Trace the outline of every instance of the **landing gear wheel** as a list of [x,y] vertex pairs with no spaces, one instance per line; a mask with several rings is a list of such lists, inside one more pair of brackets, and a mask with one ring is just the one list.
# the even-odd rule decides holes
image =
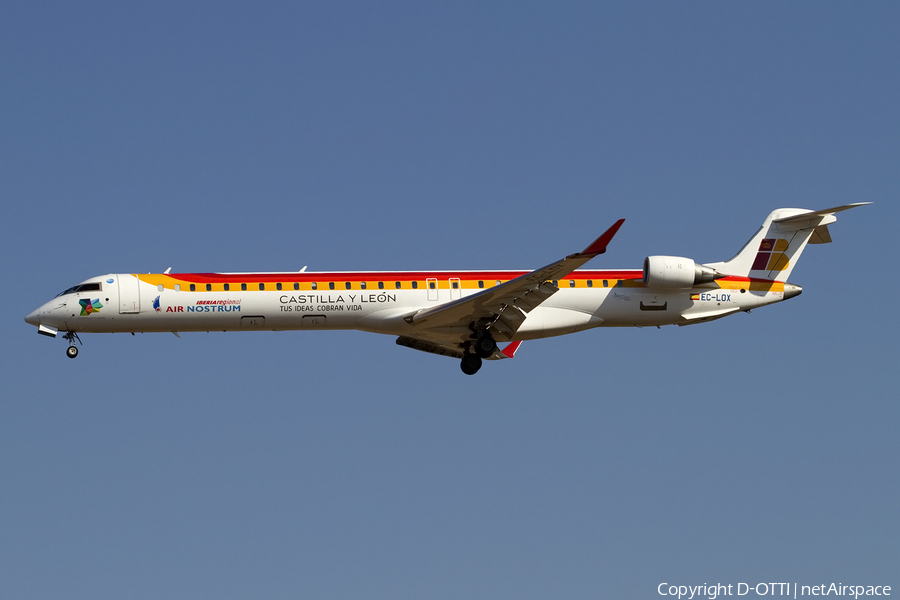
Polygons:
[[461,370],[468,375],[473,375],[478,372],[482,365],[482,358],[474,354],[465,354],[461,361]]
[[70,358],[75,358],[78,354],[78,350],[74,343],[76,339],[80,344],[81,342],[76,331],[67,331],[62,337],[69,342],[69,346],[66,351],[66,355]]
[[475,353],[481,358],[488,358],[493,354],[497,347],[495,340],[489,335],[488,335],[477,338],[474,344]]

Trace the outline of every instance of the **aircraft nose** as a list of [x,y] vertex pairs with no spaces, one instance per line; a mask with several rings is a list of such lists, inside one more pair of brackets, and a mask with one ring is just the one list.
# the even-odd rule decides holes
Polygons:
[[27,315],[25,318],[26,323],[36,326],[40,325],[39,316],[39,310],[41,309],[36,309]]

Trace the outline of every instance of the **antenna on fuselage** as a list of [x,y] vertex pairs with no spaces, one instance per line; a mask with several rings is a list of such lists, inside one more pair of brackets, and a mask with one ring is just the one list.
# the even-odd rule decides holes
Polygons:
[[301,273],[302,273],[306,271],[307,267],[308,266],[304,266],[303,268],[298,271]]
[[169,274],[171,270],[171,267],[168,267],[164,272],[163,274]]

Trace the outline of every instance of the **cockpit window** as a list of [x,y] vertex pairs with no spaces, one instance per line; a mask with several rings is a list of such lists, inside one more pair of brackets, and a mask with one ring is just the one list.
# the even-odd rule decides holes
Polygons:
[[58,294],[57,297],[69,294],[81,292],[100,291],[101,289],[101,284],[98,282],[94,283],[90,283],[80,284],[72,287]]

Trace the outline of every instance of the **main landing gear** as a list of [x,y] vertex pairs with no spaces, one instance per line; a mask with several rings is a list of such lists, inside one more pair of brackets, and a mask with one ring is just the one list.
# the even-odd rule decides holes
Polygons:
[[477,354],[482,359],[490,357],[493,354],[497,347],[496,343],[492,336],[488,333],[484,333],[475,340],[473,345],[475,354]]
[[467,352],[461,360],[461,371],[467,375],[473,375],[479,371],[482,365],[482,358],[476,354],[469,353]]
[[497,344],[488,331],[476,332],[475,339],[467,344],[464,356],[461,360],[461,370],[468,375],[474,375],[482,366],[483,360],[491,356],[497,348]]
[[75,344],[75,340],[77,340],[79,344],[83,344],[75,331],[68,331],[62,337],[68,341],[69,345],[66,351],[66,355],[70,358],[74,358],[78,356],[79,351]]

